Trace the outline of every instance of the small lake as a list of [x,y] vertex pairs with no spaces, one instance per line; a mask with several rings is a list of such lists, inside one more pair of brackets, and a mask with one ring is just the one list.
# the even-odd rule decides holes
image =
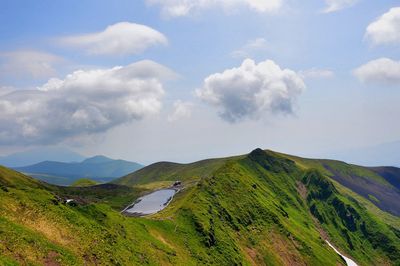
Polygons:
[[161,189],[141,197],[132,205],[127,207],[123,212],[128,214],[145,215],[153,214],[158,212],[165,208],[170,202],[177,190],[171,189]]
[[338,254],[343,258],[348,266],[358,266],[353,260],[347,257],[342,254],[332,245],[331,244],[331,243],[326,240],[326,241],[331,248]]

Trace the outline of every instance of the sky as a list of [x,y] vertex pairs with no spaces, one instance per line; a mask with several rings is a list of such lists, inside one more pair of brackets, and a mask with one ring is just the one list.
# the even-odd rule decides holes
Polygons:
[[41,147],[64,147],[88,156],[99,154],[141,162],[146,164],[162,160],[188,162],[206,158],[246,153],[257,147],[305,156],[329,158],[341,152],[400,141],[400,60],[400,6],[398,1],[336,0],[311,0],[305,1],[283,0],[129,0],[44,1],[0,0],[0,155]]

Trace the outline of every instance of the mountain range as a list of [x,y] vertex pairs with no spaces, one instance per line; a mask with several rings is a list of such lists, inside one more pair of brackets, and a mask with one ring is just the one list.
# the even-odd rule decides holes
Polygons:
[[143,166],[135,162],[131,162],[123,160],[116,160],[103,156],[98,155],[84,160],[80,162],[71,162],[45,161],[31,165],[22,167],[13,167],[13,169],[17,170],[33,177],[52,184],[63,185],[69,185],[82,178],[89,178],[98,182],[107,182],[142,168]]
[[[9,265],[29,264],[48,265],[345,265],[345,261],[331,247],[327,241],[343,254],[352,259],[359,265],[400,265],[400,193],[399,189],[400,169],[392,167],[369,168],[331,160],[307,159],[266,150],[256,149],[247,154],[238,156],[205,160],[188,164],[161,162],[153,164],[105,184],[81,187],[63,187],[52,185],[36,180],[10,169],[0,166],[0,264]],[[142,196],[159,189],[171,187],[177,180],[181,181],[181,187],[167,207],[158,213],[142,217],[126,216],[120,212]]]

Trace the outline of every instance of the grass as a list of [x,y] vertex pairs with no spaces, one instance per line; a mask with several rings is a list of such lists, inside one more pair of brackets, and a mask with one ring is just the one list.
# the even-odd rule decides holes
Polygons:
[[83,178],[79,179],[74,182],[73,182],[71,186],[76,187],[84,187],[93,186],[99,184],[99,183],[95,181],[88,178]]
[[[284,154],[278,154],[295,161],[298,166],[304,169],[308,169],[312,168],[318,170],[322,173],[341,184],[349,188],[366,199],[370,201],[381,209],[394,215],[399,216],[400,214],[400,196],[399,189],[395,187],[396,181],[396,172],[390,167],[380,167],[378,172],[376,169],[348,164],[344,162],[332,160],[306,159]],[[388,170],[393,178],[385,176],[385,175]],[[399,176],[400,172],[397,172],[397,176]],[[377,174],[381,171],[381,175]]]
[[225,164],[228,160],[233,160],[239,157],[226,157],[228,158],[210,159],[204,160],[188,164],[183,164],[168,162],[159,162],[146,167],[111,182],[113,183],[130,186],[140,184],[146,184],[158,181],[174,181],[178,180],[191,182],[193,179],[197,180],[209,176],[214,171]]
[[[326,170],[309,170],[305,162],[303,166],[281,154],[256,150],[245,156],[209,160],[186,165],[163,163],[145,168],[130,176],[122,178],[115,184],[104,184],[87,187],[58,187],[45,184],[0,166],[0,264],[11,265],[43,265],[51,263],[62,265],[267,265],[343,265],[343,261],[324,241],[325,234],[340,251],[353,258],[361,265],[399,264],[399,218],[382,211],[368,200],[329,178]],[[174,180],[182,180],[185,188],[177,193],[168,207],[159,213],[146,217],[131,218],[119,214],[122,208],[144,194],[152,190],[170,186]],[[76,205],[63,204],[65,198],[75,198]]]
[[317,171],[307,171],[302,180],[308,189],[307,200],[310,210],[319,221],[332,240],[341,247],[345,254],[350,254],[356,261],[367,265],[375,261],[383,263],[389,260],[396,265],[400,263],[400,250],[399,239],[393,229],[359,203],[355,198],[341,194],[329,179]]
[[150,190],[152,191],[160,189],[172,187],[175,182],[176,181],[156,181],[154,182],[144,184],[136,185],[134,186],[137,188],[146,190]]

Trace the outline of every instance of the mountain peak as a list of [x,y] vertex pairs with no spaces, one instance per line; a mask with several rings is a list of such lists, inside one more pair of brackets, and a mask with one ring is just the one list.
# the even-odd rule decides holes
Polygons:
[[248,154],[248,159],[259,164],[260,165],[264,168],[273,172],[277,172],[284,171],[287,173],[292,171],[294,169],[295,163],[291,160],[280,156],[270,151],[263,150],[259,148],[257,148]]
[[107,157],[102,155],[97,155],[86,159],[82,161],[82,163],[86,163],[93,164],[109,162],[113,161],[113,159]]

